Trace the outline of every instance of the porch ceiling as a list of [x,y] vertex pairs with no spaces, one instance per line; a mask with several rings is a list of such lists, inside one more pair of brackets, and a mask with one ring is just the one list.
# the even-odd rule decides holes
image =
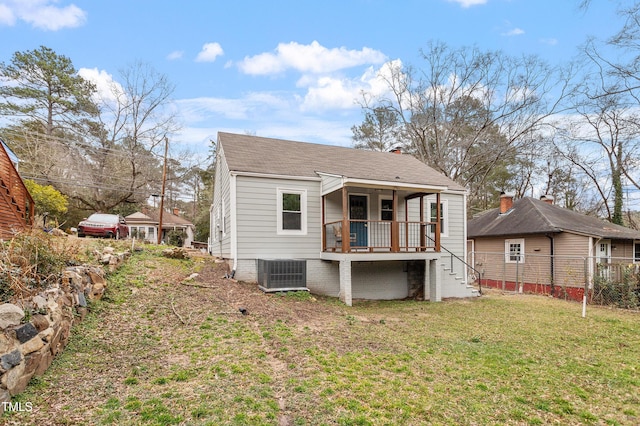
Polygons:
[[396,181],[391,181],[368,179],[353,178],[345,176],[318,173],[321,178],[322,186],[321,195],[326,195],[346,187],[352,187],[404,191],[414,193],[432,194],[442,192],[448,189],[446,186],[438,185],[430,185],[417,183],[405,182],[400,180]]

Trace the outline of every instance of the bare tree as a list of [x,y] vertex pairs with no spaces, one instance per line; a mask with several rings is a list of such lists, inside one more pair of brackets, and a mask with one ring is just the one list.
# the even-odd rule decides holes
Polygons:
[[[88,208],[100,211],[106,211],[122,203],[135,203],[146,199],[159,187],[160,175],[158,146],[162,146],[164,138],[178,129],[175,114],[168,108],[174,88],[165,75],[159,74],[148,64],[136,63],[120,73],[122,83],[112,82],[110,89],[110,96],[103,97],[100,102],[101,108],[100,121],[91,134],[91,142],[85,147],[77,147],[77,155],[87,159],[83,170],[76,172],[92,182],[91,188],[80,190],[69,188],[70,196]],[[118,182],[110,190],[100,186],[108,175]]]
[[592,85],[586,82],[581,85],[581,90],[577,90],[574,106],[576,114],[573,119],[566,119],[569,123],[565,128],[565,143],[563,151],[570,152],[564,156],[583,171],[584,176],[588,178],[601,198],[601,205],[606,216],[612,223],[623,224],[624,185],[629,184],[640,189],[637,171],[637,166],[640,161],[640,123],[636,108],[631,106],[623,93],[611,94],[604,94],[599,91],[601,79],[598,75],[596,84]]
[[392,63],[386,74],[379,74],[389,88],[386,95],[369,100],[371,95],[365,94],[365,109],[372,110],[380,107],[395,113],[402,126],[404,140],[416,157],[463,185],[473,181],[476,188],[484,188],[484,182],[492,176],[494,168],[506,161],[513,161],[521,149],[536,140],[532,135],[546,125],[548,117],[555,112],[564,93],[566,82],[559,70],[552,69],[536,57],[514,58],[495,51],[483,52],[476,48],[451,49],[444,43],[430,43],[422,53],[425,65],[421,70]]

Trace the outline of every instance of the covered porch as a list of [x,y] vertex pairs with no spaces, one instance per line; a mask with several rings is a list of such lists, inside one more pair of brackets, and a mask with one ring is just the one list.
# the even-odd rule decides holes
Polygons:
[[[322,252],[361,253],[376,253],[441,252],[440,244],[442,209],[440,194],[443,188],[420,185],[410,186],[401,186],[386,182],[368,182],[356,181],[340,176],[340,185],[336,188],[335,182],[324,182],[330,178],[323,174],[323,184],[321,212],[322,216]],[[424,201],[428,196],[429,202]]]
[[[322,180],[321,218],[322,222],[322,245],[321,260],[339,263],[340,299],[350,307],[353,299],[352,282],[359,281],[360,268],[353,266],[367,264],[368,274],[381,275],[383,270],[376,272],[386,262],[410,262],[424,265],[422,283],[425,300],[441,301],[441,268],[436,266],[441,257],[441,244],[442,211],[441,192],[446,188],[426,185],[355,179],[344,176],[321,174]],[[397,281],[390,280],[388,286],[398,285]]]

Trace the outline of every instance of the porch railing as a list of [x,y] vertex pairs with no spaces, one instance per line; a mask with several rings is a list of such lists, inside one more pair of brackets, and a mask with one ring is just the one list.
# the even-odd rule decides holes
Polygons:
[[324,226],[324,238],[323,251],[342,252],[345,246],[347,252],[403,252],[440,251],[434,238],[436,222],[404,221],[350,220],[346,222],[349,228],[346,232],[342,232],[343,221],[328,222]]

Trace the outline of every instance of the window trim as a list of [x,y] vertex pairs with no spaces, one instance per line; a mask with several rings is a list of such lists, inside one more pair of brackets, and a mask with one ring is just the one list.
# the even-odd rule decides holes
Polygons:
[[[517,239],[505,239],[505,263],[517,264],[515,263],[521,264],[525,263],[525,238],[521,238]],[[511,244],[520,244],[520,251],[519,260],[511,260]]]
[[[277,188],[277,195],[276,200],[277,204],[276,208],[277,212],[277,235],[307,235],[307,189]],[[301,230],[283,229],[283,220],[282,216],[283,212],[283,194],[296,194],[300,195]]]

